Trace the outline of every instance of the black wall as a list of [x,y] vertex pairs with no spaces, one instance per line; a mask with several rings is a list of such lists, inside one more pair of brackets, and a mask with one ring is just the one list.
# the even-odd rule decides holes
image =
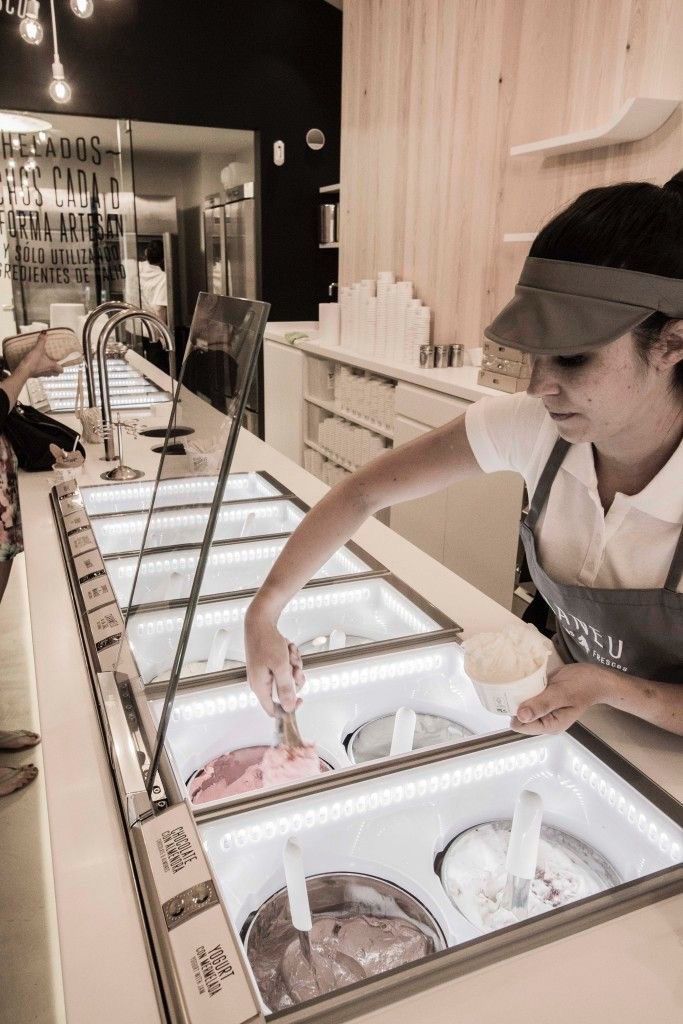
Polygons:
[[[51,73],[52,48],[48,0],[43,1],[40,14],[46,34],[40,47],[30,47],[18,36],[19,19],[0,13],[0,107],[14,109],[224,127],[258,131],[257,154],[262,200],[262,295],[272,304],[271,319],[317,319],[317,302],[326,300],[326,284],[336,278],[336,253],[317,248],[318,187],[339,180],[342,12],[322,0],[95,0],[94,17],[81,21],[70,12],[68,0],[56,0],[60,56],[74,91],[71,103],[57,107],[47,94]],[[316,153],[305,146],[305,132],[315,126],[327,136],[326,146]],[[286,164],[278,168],[272,162],[272,144],[279,138],[286,143]]]

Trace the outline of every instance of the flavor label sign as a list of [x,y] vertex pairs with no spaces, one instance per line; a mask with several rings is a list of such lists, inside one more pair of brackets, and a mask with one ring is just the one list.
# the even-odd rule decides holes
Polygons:
[[101,608],[97,611],[90,613],[88,617],[91,634],[98,652],[102,646],[109,646],[112,640],[119,637],[125,627],[117,605],[113,603]]
[[64,516],[64,524],[67,534],[71,533],[89,526],[89,519],[86,513],[83,509],[81,509],[68,515]]
[[[80,493],[75,493],[60,500],[60,507],[63,517],[65,517],[72,513],[84,509],[83,500]],[[67,484],[59,486],[68,486],[68,481]]]
[[104,564],[98,550],[95,550],[78,556],[74,558],[74,568],[80,583],[82,583],[96,575],[100,575],[105,573]]
[[93,549],[96,545],[95,539],[91,529],[87,528],[77,533],[70,534],[68,540],[72,555],[76,556],[85,552]]
[[76,481],[73,479],[64,481],[55,486],[55,492],[60,500],[77,492],[78,488]]
[[86,610],[89,612],[105,604],[113,602],[114,598],[109,581],[106,575],[102,575],[80,584],[81,592]]
[[169,941],[190,1019],[202,1020],[202,1024],[242,1024],[263,1019],[242,967],[241,961],[220,906],[214,906],[202,914],[190,919],[187,923],[169,933]]
[[210,875],[191,815],[184,804],[171,808],[143,825],[143,836],[159,899],[162,904],[193,886],[208,880]]

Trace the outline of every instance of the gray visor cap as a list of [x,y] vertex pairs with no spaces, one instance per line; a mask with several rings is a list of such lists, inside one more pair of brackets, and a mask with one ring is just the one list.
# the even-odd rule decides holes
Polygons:
[[554,354],[573,353],[614,341],[658,311],[672,318],[683,318],[683,279],[664,277],[613,267],[528,257],[515,290],[515,296],[484,331],[485,337],[499,344],[535,354]]

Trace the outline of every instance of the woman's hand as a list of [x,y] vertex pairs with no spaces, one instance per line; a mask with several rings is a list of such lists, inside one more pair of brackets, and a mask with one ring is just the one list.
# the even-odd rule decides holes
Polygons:
[[35,345],[20,362],[17,368],[22,370],[26,377],[54,376],[62,373],[63,369],[61,365],[46,354],[47,332],[41,332]]
[[283,709],[288,712],[295,710],[301,702],[297,693],[305,682],[301,657],[295,644],[288,642],[277,629],[275,624],[268,616],[250,608],[245,619],[245,641],[247,676],[249,684],[266,712],[275,717],[276,709],[272,699],[273,683],[275,684],[279,701]]
[[572,724],[592,705],[605,702],[610,688],[612,673],[600,667],[588,664],[577,663],[564,665],[551,675],[545,689],[538,695],[522,703],[518,709],[517,714],[511,721],[511,727],[518,732],[530,735],[555,734],[565,731]]

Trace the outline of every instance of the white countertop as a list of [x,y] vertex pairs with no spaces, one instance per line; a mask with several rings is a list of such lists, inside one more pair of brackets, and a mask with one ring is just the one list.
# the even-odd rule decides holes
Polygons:
[[268,340],[290,345],[285,339],[285,334],[296,331],[308,333],[309,339],[296,341],[295,347],[309,354],[333,359],[344,364],[360,368],[378,374],[470,401],[475,401],[486,396],[498,396],[506,393],[480,385],[477,381],[478,367],[468,366],[439,369],[423,369],[372,357],[368,357],[357,351],[334,346],[323,345],[318,340],[318,323],[314,321],[296,322],[272,322],[267,325],[265,336]]
[[[66,1010],[69,1024],[151,1024],[160,1019],[136,904],[124,835],[91,692],[58,539],[48,502],[49,474],[20,474],[20,489],[49,816]],[[498,1024],[503,1010],[509,1024],[552,1021],[556,1024],[577,1024],[582,1021],[673,1024],[680,1015],[680,948],[683,911],[683,896],[653,905],[463,977],[362,1018],[375,1024],[411,1024],[418,1016],[441,1022],[470,1018],[480,1024]],[[371,518],[357,533],[356,540],[425,597],[463,625],[466,635],[485,629],[500,629],[512,619],[511,614],[376,520]],[[586,717],[586,722],[624,755],[680,798],[683,794],[683,744],[679,739],[610,709],[599,708]],[[324,484],[252,435],[242,432],[232,468],[268,471],[310,505],[328,490]],[[160,441],[143,438],[127,442],[127,463],[153,476],[158,458],[150,449]],[[90,446],[82,484],[101,483],[101,446]],[[219,413],[191,395],[185,410],[203,418],[210,432]],[[162,385],[168,380],[157,370],[133,354],[129,360]],[[162,425],[170,409],[160,405],[144,425]]]

